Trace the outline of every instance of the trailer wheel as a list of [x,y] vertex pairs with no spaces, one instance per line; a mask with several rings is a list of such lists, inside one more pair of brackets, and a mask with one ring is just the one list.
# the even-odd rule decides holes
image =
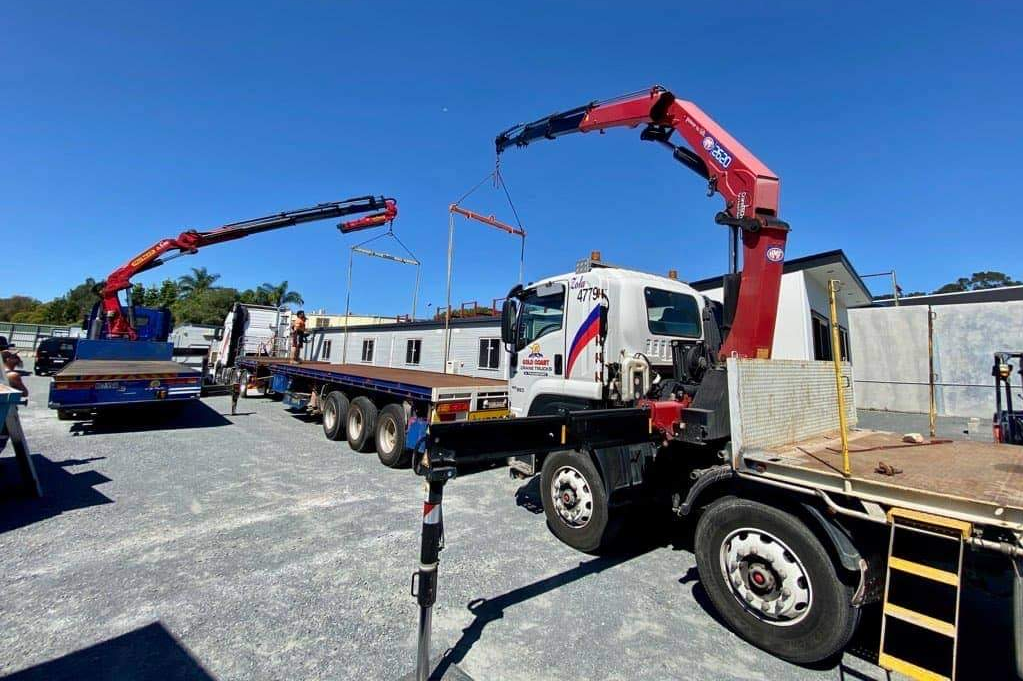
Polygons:
[[359,452],[368,452],[374,445],[374,436],[378,411],[375,405],[366,397],[360,396],[351,401],[347,414],[347,441],[352,449]]
[[729,496],[717,500],[703,512],[695,531],[695,555],[702,583],[716,609],[735,632],[751,643],[783,659],[799,664],[809,664],[824,660],[844,649],[859,623],[860,610],[850,604],[854,589],[841,581],[825,547],[797,517],[773,507],[749,500]]
[[392,403],[387,405],[380,411],[376,426],[375,433],[376,450],[381,463],[390,468],[407,468],[411,460],[411,451],[405,448],[406,424],[405,408],[401,405]]
[[541,473],[542,503],[549,528],[558,539],[577,550],[588,553],[598,553],[612,546],[620,530],[622,523],[620,513],[609,507],[606,491],[602,480],[590,456],[586,452],[560,451],[551,454],[545,459]]
[[63,421],[68,421],[74,419],[74,414],[71,410],[63,409],[57,409],[57,416],[58,420]]
[[322,425],[325,437],[333,442],[345,439],[345,424],[349,407],[349,400],[341,391],[333,391],[327,395],[322,408]]
[[[248,393],[249,371],[243,371],[236,377],[239,385],[239,393],[241,398],[248,398]],[[235,372],[231,372],[228,376],[226,382],[233,382],[235,378],[232,374]]]

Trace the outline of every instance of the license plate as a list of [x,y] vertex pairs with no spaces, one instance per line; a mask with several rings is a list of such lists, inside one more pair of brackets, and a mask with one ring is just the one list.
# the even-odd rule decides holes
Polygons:
[[493,409],[491,410],[481,410],[470,413],[468,417],[469,421],[487,420],[503,418],[509,417],[509,409]]
[[117,389],[121,388],[121,384],[117,382],[99,382],[95,385],[97,389]]

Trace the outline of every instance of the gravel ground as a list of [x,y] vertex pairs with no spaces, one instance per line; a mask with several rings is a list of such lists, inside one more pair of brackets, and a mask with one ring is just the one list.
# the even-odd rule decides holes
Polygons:
[[[408,585],[417,562],[422,483],[408,471],[386,470],[372,454],[358,454],[323,437],[320,429],[267,400],[242,400],[238,416],[230,417],[228,398],[207,398],[170,423],[134,418],[118,427],[82,427],[59,421],[45,406],[47,380],[30,375],[31,404],[21,412],[45,492],[44,500],[12,499],[16,475],[9,449],[0,460],[0,676],[6,679],[386,679],[401,678],[413,668],[417,610]],[[600,559],[578,554],[554,539],[532,507],[529,485],[495,471],[454,481],[446,492],[447,548],[442,552],[439,597],[434,619],[434,651],[451,650],[451,660],[474,679],[884,679],[884,672],[853,654],[816,670],[789,665],[745,643],[714,619],[681,527],[655,531],[628,556]],[[860,643],[870,647],[870,626]]]

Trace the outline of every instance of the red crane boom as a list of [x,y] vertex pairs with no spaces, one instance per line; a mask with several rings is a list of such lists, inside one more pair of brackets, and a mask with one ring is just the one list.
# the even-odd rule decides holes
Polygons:
[[[721,350],[721,356],[769,357],[772,345],[788,225],[777,218],[780,180],[773,172],[696,105],[679,99],[663,87],[655,86],[650,90],[584,106],[513,127],[498,135],[495,141],[498,155],[511,146],[523,147],[539,139],[552,139],[570,133],[645,125],[640,139],[662,143],[672,150],[674,158],[708,181],[708,195],[721,194],[725,201],[725,209],[716,215],[715,221],[733,229],[732,270],[738,269],[734,244],[740,233],[743,246],[743,265],[733,319]],[[669,138],[677,131],[689,146],[674,145]]]
[[[160,240],[113,271],[96,289],[102,300],[102,308],[106,323],[108,337],[136,340],[137,333],[131,321],[122,311],[118,293],[132,287],[131,279],[134,275],[154,268],[182,255],[195,254],[200,248],[237,239],[264,232],[310,222],[375,211],[373,215],[339,223],[338,228],[344,233],[375,227],[393,220],[397,215],[396,200],[380,196],[364,196],[336,202],[322,203],[311,207],[228,224],[210,231],[187,230],[175,237]],[[164,256],[171,251],[177,252]]]

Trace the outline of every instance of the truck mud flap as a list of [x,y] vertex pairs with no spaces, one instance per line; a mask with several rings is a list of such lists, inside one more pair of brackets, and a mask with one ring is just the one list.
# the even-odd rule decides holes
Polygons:
[[654,455],[656,444],[648,442],[634,445],[620,445],[609,447],[593,448],[592,452],[603,477],[605,487],[614,504],[625,501],[620,494],[615,494],[643,484],[644,474],[648,460]]

